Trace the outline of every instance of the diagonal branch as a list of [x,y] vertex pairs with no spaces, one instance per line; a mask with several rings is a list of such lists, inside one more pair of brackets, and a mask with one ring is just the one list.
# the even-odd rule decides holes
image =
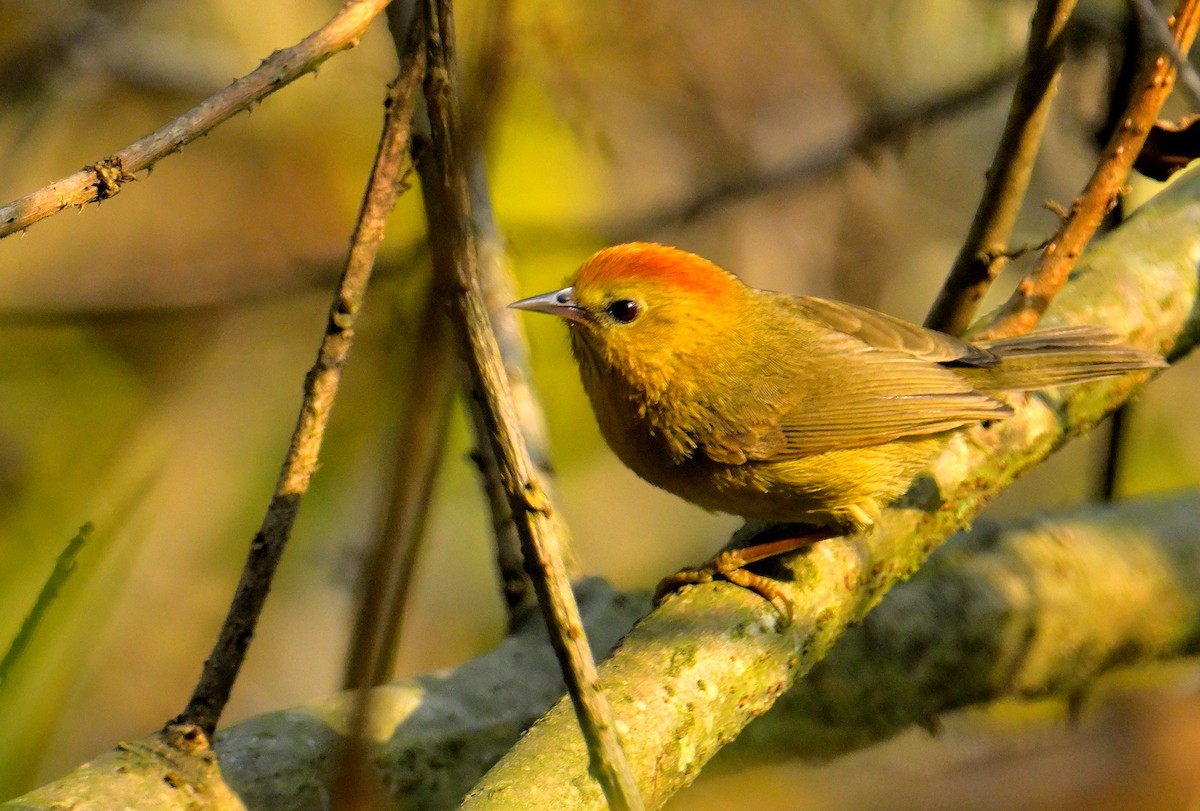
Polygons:
[[[1110,139],[1085,188],[1072,206],[1070,215],[1044,250],[1037,264],[1026,278],[1022,280],[989,326],[977,338],[995,338],[1029,331],[1035,326],[1067,279],[1068,275],[1105,216],[1117,202],[1120,192],[1153,124],[1175,81],[1176,70],[1170,57],[1160,53],[1143,72],[1125,114]],[[1182,0],[1172,22],[1172,29],[1180,52],[1187,53],[1200,27],[1200,0]]]
[[1170,27],[1164,22],[1152,0],[1128,0],[1136,16],[1143,34],[1148,41],[1168,55],[1179,72],[1179,86],[1188,96],[1194,109],[1200,109],[1200,76],[1177,45]]
[[1005,264],[1009,238],[1021,208],[1057,88],[1067,49],[1066,27],[1077,0],[1039,0],[1032,19],[1025,59],[996,154],[986,176],[986,185],[966,239],[925,322],[925,327],[960,336],[969,325],[984,295]]
[[297,515],[301,499],[316,468],[321,444],[353,338],[353,327],[363,301],[378,248],[383,239],[387,215],[393,207],[399,191],[398,181],[407,151],[416,86],[423,68],[422,48],[413,48],[389,92],[384,128],[347,257],[344,273],[336,290],[316,362],[305,378],[304,393],[297,424],[263,523],[253,542],[225,622],[188,705],[172,725],[193,725],[209,736],[216,726],[239,671],[272,580]]
[[[1039,520],[1014,535],[953,541],[856,628],[848,629],[828,657],[781,704],[788,718],[764,718],[736,741],[745,754],[769,757],[787,727],[789,754],[827,757],[948,709],[1013,693],[1035,696],[1076,689],[1132,652],[1154,658],[1200,650],[1200,557],[1195,539],[1195,493],[1174,502],[1121,503],[1094,515]],[[956,445],[911,496],[908,508],[888,511],[892,527],[908,523],[909,535],[867,545],[827,543],[804,558],[795,588],[795,606],[810,606],[819,623],[814,632],[784,637],[766,630],[758,604],[725,586],[694,587],[650,616],[604,667],[622,678],[620,709],[647,741],[647,767],[659,770],[665,786],[649,797],[657,803],[693,775],[705,757],[735,736],[744,716],[760,711],[831,642],[845,615],[862,616],[888,585],[902,578],[967,513],[934,514],[941,501],[969,495],[971,511],[1057,442],[1096,419],[1122,391],[1096,384],[1077,389],[1068,400],[1032,398],[1005,434],[981,433]],[[551,652],[532,622],[486,655],[453,671],[376,689],[372,755],[405,808],[447,808],[562,691]],[[1196,169],[1094,247],[1056,305],[1062,318],[1100,320],[1145,346],[1170,346],[1176,359],[1193,347],[1200,324],[1195,308],[1200,237],[1200,170]],[[222,730],[215,744],[226,780],[249,809],[323,809],[327,800],[332,760],[349,727],[354,697],[345,693],[304,707],[271,713]],[[239,808],[213,764],[178,763],[158,735],[111,751],[62,779],[0,807],[0,811],[60,808],[184,807]],[[575,722],[565,704],[544,719],[483,786],[496,789],[494,803],[525,808],[598,808],[602,800],[594,790],[579,804],[553,800],[590,784]],[[616,594],[593,579],[579,586],[580,605],[599,654],[615,643],[647,605],[646,596]],[[931,649],[931,659],[917,655],[925,640],[969,632],[970,644]],[[1053,564],[1040,573],[1028,561],[1047,559],[1030,535],[1044,535]],[[528,768],[517,780],[497,783],[522,761]],[[1064,634],[1022,633],[1057,623]],[[929,624],[904,623],[900,619],[931,616]],[[834,729],[820,722],[832,716],[843,721]],[[1002,640],[1030,640],[1016,649]],[[759,685],[761,670],[777,675]],[[939,616],[934,607],[962,612]],[[83,789],[94,802],[78,802]]]
[[[1200,494],[1192,491],[978,527],[949,541],[910,581],[899,585],[860,625],[848,629],[831,653],[709,765],[724,770],[794,758],[825,759],[861,749],[951,711],[1012,696],[1069,698],[1106,672],[1126,664],[1200,651],[1200,560],[1197,524]],[[378,703],[389,710],[375,755],[388,773],[389,784],[405,788],[392,796],[407,808],[452,808],[480,768],[504,752],[555,696],[544,672],[554,664],[543,637],[528,626],[494,650],[445,678],[420,678],[383,688]],[[320,775],[320,747],[294,747],[289,741],[336,741],[345,700],[336,697],[300,709],[264,715],[223,731],[216,743],[228,781],[254,810],[278,807],[294,789]],[[646,596],[614,593],[593,579],[579,587],[580,597],[592,635],[610,642],[627,632],[635,609],[650,605]],[[568,759],[546,751],[537,771],[550,773],[549,781],[570,779]],[[447,746],[468,737],[470,742],[459,759],[439,757]],[[560,808],[550,796],[528,794],[529,808]],[[676,637],[675,662],[688,656],[689,639]],[[320,808],[315,801],[296,810]]]
[[435,277],[443,289],[468,368],[472,395],[479,404],[520,542],[523,556],[559,660],[591,758],[591,773],[615,809],[643,807],[612,720],[612,711],[601,689],[562,556],[554,537],[550,501],[541,485],[517,423],[504,367],[482,298],[466,177],[468,159],[461,142],[453,24],[449,0],[428,0],[428,54],[425,94],[429,115],[435,188],[430,191],[434,204],[429,212],[431,248]]
[[864,121],[816,149],[810,149],[778,166],[718,180],[688,196],[642,212],[623,213],[617,218],[592,224],[588,230],[603,232],[613,241],[627,241],[670,226],[692,223],[713,212],[749,199],[755,199],[778,190],[821,179],[841,171],[855,158],[900,143],[916,129],[929,126],[984,105],[1010,83],[1017,71],[1016,63],[1006,63],[991,72],[973,77],[947,90],[883,110],[872,111]]
[[105,200],[117,194],[123,185],[135,179],[136,173],[145,170],[230,118],[318,67],[338,52],[354,47],[369,24],[388,4],[388,0],[350,0],[329,22],[294,46],[275,52],[261,62],[258,68],[140,140],[62,179],[0,207],[0,238],[23,231],[32,225],[69,207]]
[[[1043,516],[1002,526],[983,526],[946,544],[909,582],[900,584],[862,624],[848,630],[829,655],[709,766],[724,769],[788,758],[827,758],[864,747],[945,712],[1010,696],[1067,698],[1120,665],[1200,651],[1200,559],[1196,519],[1200,494],[1189,492],[1166,498],[1146,498],[1104,507]],[[528,623],[493,650],[450,673],[411,679],[375,690],[377,744],[372,752],[399,804],[412,809],[452,808],[473,783],[561,693],[553,656],[537,623]],[[195,779],[190,796],[219,797],[232,789],[248,809],[318,811],[327,808],[330,757],[343,743],[353,703],[345,692],[298,708],[264,714],[222,730],[214,743],[224,779],[213,769]],[[153,740],[143,740],[103,757],[1,808],[6,811],[60,808],[85,785],[96,802],[77,811],[116,807],[185,808],[190,797],[169,789],[167,775],[195,774],[166,759]],[[610,647],[649,605],[648,595],[618,594],[594,578],[579,585],[579,599],[593,640]],[[561,768],[551,752],[545,768]],[[224,808],[219,799],[205,808]]]
[[[774,610],[757,596],[723,582],[692,587],[665,602],[639,623],[601,670],[602,677],[619,686],[612,692],[619,722],[635,726],[640,734],[626,745],[648,805],[657,806],[693,779],[711,757],[818,662],[852,623],[860,621],[891,587],[917,570],[930,552],[1018,476],[1136,392],[1145,375],[1138,374],[1023,398],[1011,419],[956,436],[901,502],[886,510],[874,533],[824,541],[789,562],[791,578],[779,581],[795,610],[793,626],[777,630]],[[1200,170],[1194,170],[1097,245],[1054,306],[1053,323],[1103,323],[1134,345],[1170,351],[1176,358],[1196,342],[1196,257],[1200,255],[1200,234],[1195,227],[1200,195]],[[540,807],[603,808],[603,797],[583,779],[585,756],[573,735],[569,708],[560,702],[492,769],[468,799],[463,808],[496,809]]]

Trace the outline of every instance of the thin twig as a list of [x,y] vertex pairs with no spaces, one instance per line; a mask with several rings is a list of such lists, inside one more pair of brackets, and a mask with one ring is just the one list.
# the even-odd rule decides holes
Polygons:
[[334,296],[325,333],[314,365],[306,377],[299,418],[262,526],[251,543],[249,554],[223,627],[187,707],[173,723],[194,725],[210,735],[218,722],[240,668],[275,571],[291,531],[301,499],[316,468],[320,446],[353,337],[353,324],[362,304],[378,247],[384,236],[387,215],[392,209],[399,191],[398,181],[406,153],[417,83],[422,71],[422,49],[415,48],[398,81],[390,87],[384,129],[348,253],[345,269]]
[[1107,429],[1104,433],[1104,459],[1098,488],[1097,499],[1104,502],[1111,502],[1117,499],[1122,457],[1121,451],[1125,439],[1127,423],[1130,412],[1131,403],[1125,403],[1111,414],[1107,422]]
[[427,297],[419,305],[421,316],[411,348],[411,366],[405,381],[402,414],[393,454],[392,493],[373,549],[364,557],[360,604],[343,683],[348,690],[384,684],[395,665],[396,640],[400,633],[401,615],[430,503],[429,499],[444,446],[450,409],[455,391],[451,349],[444,316],[432,284]]
[[373,807],[369,804],[380,788],[369,772],[371,745],[365,733],[374,714],[371,687],[387,683],[393,675],[413,573],[422,544],[434,484],[443,454],[456,382],[446,320],[431,283],[427,298],[421,304],[421,319],[410,352],[412,364],[405,381],[404,406],[393,452],[392,492],[382,524],[369,553],[363,559],[359,588],[359,605],[347,655],[343,686],[353,692],[354,705],[331,796],[333,808]]
[[[1096,168],[1080,196],[1073,204],[1070,216],[1043,252],[1036,266],[1020,284],[989,326],[979,337],[993,338],[1026,332],[1034,327],[1068,277],[1070,271],[1109,210],[1115,205],[1132,165],[1174,84],[1176,71],[1170,59],[1161,53],[1142,73],[1136,91],[1124,116],[1109,141]],[[1183,0],[1171,22],[1175,40],[1181,52],[1189,50],[1200,24],[1200,0]]]
[[987,176],[985,188],[967,237],[925,322],[925,326],[955,335],[961,335],[969,325],[986,291],[1002,269],[1008,256],[1007,244],[1024,199],[1058,84],[1067,49],[1066,27],[1077,0],[1039,0],[1032,18],[1025,60],[1014,94],[1003,133]]
[[[471,203],[471,216],[484,305],[503,361],[516,419],[541,485],[550,503],[555,501],[544,414],[531,385],[524,334],[508,303],[517,298],[505,260],[505,248],[493,216],[490,193],[481,152],[476,146],[468,170],[468,187]],[[484,410],[477,401],[467,403],[474,426],[477,445],[472,457],[478,468],[491,515],[498,573],[510,631],[514,630],[537,605],[536,593],[524,563],[521,545],[496,457],[490,446]],[[579,574],[568,527],[555,509],[546,517],[569,580],[575,581]]]
[[[432,491],[444,447],[452,395],[452,356],[446,334],[445,316],[437,304],[437,292],[431,280],[419,311],[421,316],[410,354],[412,364],[407,376],[401,426],[396,435],[391,482],[392,497],[387,500],[387,510],[368,556],[364,556],[359,581],[359,605],[346,661],[344,685],[354,696],[347,734],[338,755],[337,771],[330,788],[329,806],[340,811],[370,811],[384,803],[384,789],[372,765],[372,745],[367,733],[374,711],[371,688],[387,682],[393,671],[412,574],[421,546]],[[389,26],[402,71],[397,79],[412,82],[413,94],[424,69],[424,24],[415,2],[394,2],[388,8]],[[410,115],[410,132],[416,128]],[[405,69],[415,71],[406,78]]]
[[33,224],[66,208],[104,200],[116,195],[125,183],[134,180],[137,172],[151,168],[159,160],[175,152],[231,117],[304,75],[315,70],[336,53],[355,46],[368,25],[388,4],[388,0],[351,0],[325,25],[292,47],[272,53],[257,68],[149,135],[75,173],[0,207],[0,238],[23,231]]
[[[1136,90],[1140,69],[1154,45],[1152,40],[1142,33],[1143,26],[1136,15],[1130,14],[1124,18],[1121,35],[1120,61],[1111,75],[1106,114],[1102,126],[1094,135],[1097,146],[1102,147],[1111,137]],[[1096,485],[1098,501],[1110,502],[1115,499],[1124,453],[1125,425],[1133,407],[1133,401],[1127,401],[1114,411],[1098,430],[1103,448],[1103,462]],[[1125,220],[1122,207],[1116,207],[1102,222],[1098,231],[1102,234],[1118,227]],[[1135,167],[1146,158],[1152,143],[1151,135],[1135,163]]]
[[[484,303],[503,360],[516,415],[526,445],[548,499],[554,501],[552,469],[549,460],[544,414],[530,384],[528,350],[520,319],[506,306],[518,296],[507,259],[507,245],[495,220],[484,155],[497,113],[511,85],[513,48],[511,0],[489,1],[477,27],[483,32],[473,68],[464,77],[461,133],[463,154],[468,155],[467,180],[471,219]],[[491,517],[498,572],[510,633],[537,607],[536,593],[525,567],[518,536],[494,453],[491,449],[482,407],[476,401],[467,401],[477,443],[471,457],[478,469]],[[579,575],[571,545],[569,531],[556,510],[549,517],[560,554],[572,581]]]
[[1200,76],[1176,44],[1171,29],[1162,18],[1151,0],[1128,0],[1140,23],[1140,29],[1147,40],[1154,46],[1164,51],[1171,59],[1178,73],[1179,86],[1187,95],[1194,109],[1200,110]]
[[488,0],[482,7],[472,6],[479,18],[476,28],[481,32],[475,54],[474,65],[463,65],[462,110],[462,132],[465,154],[474,154],[491,142],[490,137],[497,119],[497,111],[501,109],[511,89],[517,50],[512,8],[514,0]]
[[592,774],[603,788],[612,808],[642,809],[643,805],[612,721],[612,711],[599,685],[595,664],[587,642],[567,573],[555,544],[548,519],[551,510],[515,420],[507,379],[482,299],[466,181],[465,153],[461,152],[452,12],[448,1],[429,0],[428,7],[428,65],[425,89],[431,127],[432,159],[437,170],[436,207],[429,213],[431,246],[436,276],[443,286],[468,367],[473,397],[483,404],[488,431],[526,561],[589,751]]

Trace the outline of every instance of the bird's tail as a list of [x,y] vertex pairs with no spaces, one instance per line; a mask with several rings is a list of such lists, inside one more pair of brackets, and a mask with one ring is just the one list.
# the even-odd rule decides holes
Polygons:
[[1089,381],[1133,371],[1165,367],[1167,363],[1159,355],[1126,345],[1108,329],[1096,326],[1065,326],[1040,329],[1020,336],[978,342],[978,346],[999,358],[1000,363],[970,371],[969,377],[982,390],[1029,390],[1065,384]]

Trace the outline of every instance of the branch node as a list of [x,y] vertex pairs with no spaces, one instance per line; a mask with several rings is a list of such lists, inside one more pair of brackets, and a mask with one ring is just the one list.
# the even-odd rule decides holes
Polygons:
[[553,510],[551,502],[548,496],[540,487],[536,481],[525,481],[522,487],[522,507],[527,513],[548,516],[552,514]]
[[89,164],[83,167],[83,171],[90,171],[96,175],[94,186],[96,190],[95,197],[85,202],[99,202],[115,196],[119,193],[121,184],[136,181],[135,176],[125,170],[121,156],[113,155],[93,164]]

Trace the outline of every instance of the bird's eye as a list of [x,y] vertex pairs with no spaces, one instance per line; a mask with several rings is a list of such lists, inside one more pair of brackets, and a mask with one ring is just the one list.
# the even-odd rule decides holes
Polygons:
[[616,321],[623,323],[627,323],[633,321],[637,316],[639,312],[638,305],[634,301],[626,299],[619,299],[609,304],[605,311],[611,317]]

